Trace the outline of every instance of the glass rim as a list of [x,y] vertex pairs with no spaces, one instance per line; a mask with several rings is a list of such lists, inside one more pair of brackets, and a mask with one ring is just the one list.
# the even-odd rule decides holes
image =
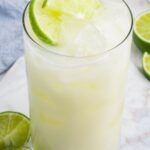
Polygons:
[[128,33],[122,41],[120,42],[115,46],[114,47],[104,51],[105,52],[101,52],[93,55],[83,56],[75,56],[69,55],[58,53],[54,51],[50,50],[46,48],[40,44],[33,38],[32,37],[27,30],[25,23],[25,17],[27,9],[30,3],[30,0],[27,4],[25,8],[22,16],[22,20],[23,28],[26,34],[31,41],[35,44],[42,49],[46,50],[46,51],[55,55],[57,55],[61,57],[65,57],[70,58],[80,59],[91,58],[101,56],[110,52],[111,52],[117,48],[121,45],[127,40],[130,35],[132,31],[133,26],[134,22],[133,24],[134,21],[132,12],[128,4],[123,0],[122,1],[126,6],[130,14],[131,23]]

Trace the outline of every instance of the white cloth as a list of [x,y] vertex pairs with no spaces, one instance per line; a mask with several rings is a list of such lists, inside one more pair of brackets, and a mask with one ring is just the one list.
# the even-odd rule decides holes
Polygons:
[[2,79],[0,83],[0,111],[16,111],[24,113],[27,115],[29,115],[28,106],[28,102],[27,85],[26,81],[25,68],[24,59],[22,56],[15,64],[6,74]]

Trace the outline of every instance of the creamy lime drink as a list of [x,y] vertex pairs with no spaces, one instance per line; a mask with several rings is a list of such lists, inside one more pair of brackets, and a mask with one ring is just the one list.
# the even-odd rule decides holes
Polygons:
[[63,0],[32,0],[25,10],[23,22],[25,31],[24,35],[26,59],[28,80],[30,100],[30,107],[32,127],[32,139],[34,150],[117,150],[119,145],[119,136],[121,119],[123,110],[124,96],[124,87],[126,75],[128,67],[130,52],[130,34],[132,27],[132,15],[126,3],[120,0]]

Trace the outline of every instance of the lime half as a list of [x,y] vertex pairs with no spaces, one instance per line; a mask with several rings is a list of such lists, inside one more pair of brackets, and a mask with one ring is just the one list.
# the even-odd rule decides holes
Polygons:
[[0,148],[1,150],[6,149],[11,149],[9,150],[16,148],[19,150],[23,150],[26,148],[19,148],[20,147],[27,143],[30,137],[30,122],[29,118],[28,118],[24,115],[20,113],[14,112],[2,112],[4,113],[0,113]]
[[135,22],[133,36],[134,41],[138,48],[144,52],[146,51],[150,52],[150,11],[146,11],[148,12],[145,12],[136,19]]
[[150,78],[150,54],[147,53],[149,52],[145,52],[143,56],[143,67],[145,74],[146,75],[149,80]]
[[[90,19],[93,16],[97,9],[99,9],[101,5],[100,0],[52,0],[31,0],[29,8],[29,18],[32,29],[37,37],[44,42],[48,44],[55,45],[57,45],[61,43],[60,41],[62,41],[63,37],[61,33],[62,28],[64,28],[62,24],[65,22],[67,22],[69,20],[68,18]],[[73,25],[76,26],[76,24]]]

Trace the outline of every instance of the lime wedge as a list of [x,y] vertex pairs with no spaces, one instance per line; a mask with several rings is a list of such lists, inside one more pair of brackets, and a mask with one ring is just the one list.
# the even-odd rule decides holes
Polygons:
[[[28,118],[24,115],[20,113],[14,112],[2,112],[4,113],[0,113],[0,149],[10,149],[22,147],[27,141],[28,143],[28,141],[30,137],[30,122],[29,118]],[[20,148],[22,149],[24,148]]]
[[138,48],[144,52],[146,51],[150,52],[150,11],[149,11],[142,13],[135,21],[133,36],[134,41]]
[[149,52],[145,52],[143,56],[143,68],[146,76],[150,81],[150,54],[147,53]]
[[63,27],[62,26],[63,23],[68,21],[68,17],[69,18],[90,19],[94,14],[96,11],[96,10],[100,8],[101,4],[99,0],[66,0],[68,1],[60,0],[31,0],[29,8],[29,16],[30,22],[32,29],[37,37],[44,42],[53,45],[57,45],[61,43],[63,37],[61,33]]

